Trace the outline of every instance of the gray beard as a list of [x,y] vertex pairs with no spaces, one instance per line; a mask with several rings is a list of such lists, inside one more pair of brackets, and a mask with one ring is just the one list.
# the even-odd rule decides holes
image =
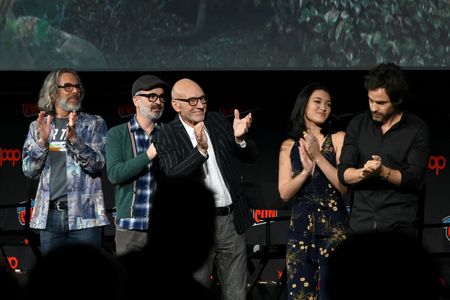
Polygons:
[[63,99],[58,98],[55,104],[57,105],[65,111],[71,112],[74,111],[79,111],[81,107],[81,101],[77,101],[79,102],[75,105],[71,104],[66,101],[62,100]]
[[161,118],[163,111],[160,111],[160,113],[153,114],[153,116],[148,116],[150,117],[152,122],[156,122]]
[[158,113],[152,113],[150,109],[146,107],[142,106],[138,106],[140,107],[138,108],[142,116],[143,116],[150,121],[155,122],[160,119],[161,115],[162,117],[163,109]]

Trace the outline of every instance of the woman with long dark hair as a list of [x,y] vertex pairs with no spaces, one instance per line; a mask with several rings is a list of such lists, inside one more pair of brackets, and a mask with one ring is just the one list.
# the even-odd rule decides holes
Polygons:
[[[334,249],[346,236],[348,225],[348,217],[345,205],[341,196],[347,191],[346,187],[339,182],[336,169],[344,138],[344,132],[332,133],[330,127],[331,105],[332,101],[327,87],[316,82],[305,87],[299,94],[292,110],[288,138],[282,143],[279,156],[279,167],[278,188],[282,201],[294,200],[289,228],[286,259],[288,299],[319,299],[319,287],[323,285],[327,272],[326,263],[330,254]],[[320,299],[325,299],[323,288],[320,292]]]

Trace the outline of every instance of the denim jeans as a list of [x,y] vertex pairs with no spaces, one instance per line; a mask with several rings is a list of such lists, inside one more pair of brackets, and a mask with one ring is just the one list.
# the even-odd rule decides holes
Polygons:
[[78,244],[88,244],[96,248],[101,249],[102,245],[102,231],[101,227],[95,227],[76,230],[68,230],[68,222],[67,209],[62,210],[54,209],[49,209],[47,221],[47,225],[45,230],[40,230],[41,255],[45,255],[57,248],[64,246]]

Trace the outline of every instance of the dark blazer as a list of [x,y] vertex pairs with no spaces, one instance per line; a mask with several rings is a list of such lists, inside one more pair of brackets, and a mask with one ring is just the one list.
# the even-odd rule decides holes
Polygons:
[[[229,122],[222,114],[215,112],[207,112],[205,116],[204,122],[209,134],[219,168],[232,199],[233,203],[233,214],[235,227],[236,231],[240,234],[244,233],[246,229],[252,225],[254,221],[249,208],[245,200],[242,195],[237,178],[232,171],[231,155],[235,154],[242,160],[248,162],[254,160],[256,154],[252,145],[248,141],[246,147],[242,148],[235,142],[232,128]],[[202,164],[209,158],[202,156],[197,149],[193,147],[187,132],[177,115],[172,121],[167,124],[163,124],[154,141],[163,170],[167,176],[194,176],[203,180]]]

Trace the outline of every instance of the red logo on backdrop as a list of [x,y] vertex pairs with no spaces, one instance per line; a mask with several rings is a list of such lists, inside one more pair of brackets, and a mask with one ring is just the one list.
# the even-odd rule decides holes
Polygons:
[[280,280],[281,279],[283,275],[283,271],[278,269],[276,270],[277,272],[277,278]]
[[39,109],[36,103],[23,103],[22,106],[23,115],[26,117],[29,117],[37,115],[39,113]]
[[22,156],[21,151],[18,149],[1,149],[0,152],[0,167],[2,167],[4,162],[10,162],[13,167],[15,166],[16,162],[20,160]]
[[[445,235],[448,241],[450,241],[450,227],[444,227],[444,229]],[[446,216],[446,217],[442,219],[442,223],[449,224],[450,224],[450,216]]]
[[7,258],[10,268],[14,270],[15,268],[16,270],[19,264],[18,259],[14,256],[8,256]]
[[276,210],[267,210],[257,209],[253,209],[253,219],[254,219],[256,223],[260,223],[262,218],[263,219],[277,217],[278,215],[278,211]]
[[440,171],[446,168],[446,160],[444,156],[430,156],[428,164],[428,168],[435,171],[436,176],[438,176]]
[[[19,223],[23,226],[26,224],[26,206],[20,206],[15,210],[17,211]],[[32,199],[31,201],[29,214],[30,218],[33,213],[34,206],[35,202],[35,199]],[[21,202],[20,204],[24,203],[25,202]]]
[[134,114],[135,112],[135,106],[130,104],[123,104],[118,106],[118,114],[121,118],[125,118],[130,116]]

